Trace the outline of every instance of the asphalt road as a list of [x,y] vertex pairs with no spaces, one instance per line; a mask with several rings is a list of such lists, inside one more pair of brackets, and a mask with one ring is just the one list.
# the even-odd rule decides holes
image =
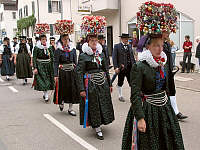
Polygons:
[[[100,141],[96,139],[94,130],[90,128],[84,129],[79,124],[79,117],[72,117],[67,114],[68,105],[65,105],[65,112],[60,112],[57,106],[52,103],[46,105],[43,101],[41,92],[34,91],[31,87],[31,80],[29,80],[29,84],[25,86],[22,85],[22,81],[18,80],[14,77],[10,82],[0,80],[0,150],[84,150],[88,149],[93,150],[97,149],[100,150],[120,150],[123,129],[127,113],[129,109],[130,105],[129,99],[130,95],[130,90],[126,82],[124,86],[123,94],[126,99],[125,103],[118,102],[118,94],[115,85],[112,95],[116,119],[111,125],[103,126],[104,141]],[[200,104],[200,74],[196,73],[190,74],[177,74],[177,78],[176,82],[177,88],[177,98],[179,110],[183,113],[190,117],[184,122],[180,122],[184,139],[185,149],[188,150],[199,150],[200,148]],[[78,115],[78,104],[74,108]],[[49,95],[52,99],[52,92],[49,92]],[[6,78],[0,77],[4,80]]]

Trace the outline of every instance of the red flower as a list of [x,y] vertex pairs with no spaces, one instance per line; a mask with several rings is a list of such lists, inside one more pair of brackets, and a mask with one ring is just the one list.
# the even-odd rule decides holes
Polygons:
[[164,62],[165,62],[165,58],[161,58],[161,61]]

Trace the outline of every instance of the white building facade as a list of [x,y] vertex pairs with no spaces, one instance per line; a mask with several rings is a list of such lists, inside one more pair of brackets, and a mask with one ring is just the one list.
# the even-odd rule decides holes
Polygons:
[[[107,19],[108,26],[107,31],[107,40],[110,53],[111,55],[112,51],[112,48],[114,44],[119,42],[121,40],[118,36],[122,33],[128,33],[132,36],[134,31],[136,31],[139,39],[140,35],[141,37],[141,33],[137,30],[136,25],[137,21],[136,17],[136,13],[140,10],[138,8],[140,7],[142,3],[143,3],[149,0],[82,0],[84,4],[91,4],[92,10],[92,14],[95,15],[102,15],[106,17]],[[185,39],[185,35],[189,35],[191,37],[191,41],[194,43],[193,47],[193,51],[195,51],[196,46],[195,37],[199,35],[200,35],[200,29],[199,31],[200,23],[200,19],[198,9],[199,11],[198,5],[199,1],[197,0],[190,0],[189,4],[183,1],[177,0],[169,1],[171,0],[154,0],[155,2],[159,2],[170,3],[174,4],[176,8],[179,13],[178,21],[178,25],[179,29],[178,29],[176,34],[171,34],[170,36],[172,40],[173,40],[180,50],[181,52],[182,50],[182,46]],[[109,42],[112,38],[113,42]]]
[[12,38],[16,36],[17,28],[17,22],[16,24],[17,18],[16,19],[17,15],[17,10],[16,3],[15,1],[11,1],[7,0],[8,1],[2,1],[0,5],[0,37],[1,39],[5,37],[8,37],[12,39]]
[[[46,23],[50,25],[50,34],[46,36],[54,36],[58,38],[59,36],[60,35],[55,35],[55,32],[53,24],[55,24],[57,20],[62,20],[60,19],[69,20],[73,20],[74,23],[75,21],[75,27],[77,27],[77,21],[80,25],[81,17],[79,13],[78,15],[77,8],[78,5],[77,0],[18,0],[18,20],[23,19],[21,18],[26,18],[33,15],[36,19],[36,24],[39,23]],[[23,29],[23,30],[22,34],[27,36],[28,37],[33,37],[34,35],[34,26],[31,26],[26,29]],[[76,41],[78,39],[79,35],[79,31],[80,30],[75,28],[75,32],[72,36],[71,34],[72,41]]]

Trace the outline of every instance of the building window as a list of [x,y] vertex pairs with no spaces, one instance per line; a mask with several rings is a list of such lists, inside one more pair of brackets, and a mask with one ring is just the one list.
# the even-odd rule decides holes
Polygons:
[[62,10],[61,5],[61,1],[55,0],[48,0],[48,11],[49,13],[56,12],[61,12],[61,8]]
[[24,17],[28,16],[28,5],[27,5],[25,6],[24,7]]
[[16,19],[16,12],[12,12],[13,19]]
[[3,21],[3,13],[1,13],[0,16],[0,21]]
[[35,12],[35,3],[36,2],[32,1],[32,13],[34,16]]
[[19,19],[23,18],[22,17],[22,9],[19,9]]

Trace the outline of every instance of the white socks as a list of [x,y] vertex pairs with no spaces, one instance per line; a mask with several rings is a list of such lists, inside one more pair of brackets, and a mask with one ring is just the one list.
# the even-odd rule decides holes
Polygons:
[[118,86],[117,86],[119,94],[119,97],[122,97],[122,87]]
[[170,98],[171,104],[173,108],[176,115],[179,113],[179,112],[176,101],[176,96],[170,96]]
[[45,99],[46,100],[48,100],[48,92],[47,91],[43,91]]
[[69,109],[67,110],[72,111],[73,104],[71,102],[69,105]]
[[100,127],[96,128],[95,127],[96,132],[99,136],[103,136],[102,132]]

